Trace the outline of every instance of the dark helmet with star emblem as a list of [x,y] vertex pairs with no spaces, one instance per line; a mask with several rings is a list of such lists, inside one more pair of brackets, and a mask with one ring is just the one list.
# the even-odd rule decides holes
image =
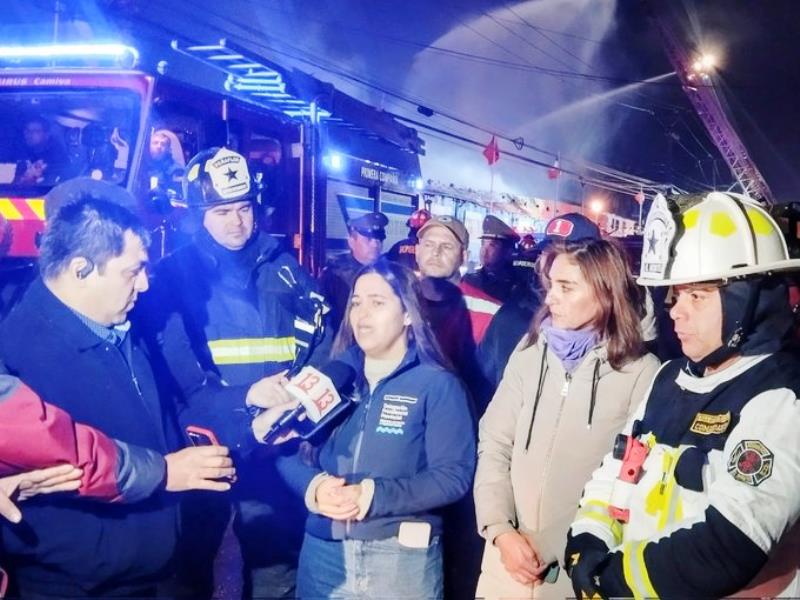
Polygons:
[[187,165],[182,184],[183,190],[183,199],[187,207],[202,210],[218,205],[249,200],[257,203],[259,196],[259,187],[250,174],[245,157],[234,151],[224,147],[214,147],[202,151],[195,155]]

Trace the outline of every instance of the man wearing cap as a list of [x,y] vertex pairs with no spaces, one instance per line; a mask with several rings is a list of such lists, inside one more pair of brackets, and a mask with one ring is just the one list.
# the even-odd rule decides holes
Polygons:
[[511,259],[516,243],[519,239],[518,234],[501,220],[493,215],[487,215],[483,222],[483,232],[481,236],[480,258],[481,266],[476,272],[465,275],[460,284],[471,318],[473,336],[476,344],[480,343],[493,316],[504,302],[510,298],[516,281],[511,263]]
[[[473,414],[477,417],[481,414],[489,399],[485,382],[477,360],[475,343],[472,336],[470,316],[462,293],[459,287],[460,267],[466,259],[469,235],[462,221],[450,216],[434,216],[419,229],[416,255],[419,268],[423,311],[434,332],[444,354],[452,363],[470,393]],[[459,599],[473,598],[480,569],[482,542],[477,533],[474,507],[471,495],[446,510],[444,539],[445,597]],[[463,433],[475,435],[476,431]]]
[[475,345],[472,336],[469,315],[463,294],[458,286],[461,266],[466,259],[469,235],[462,222],[452,216],[434,216],[419,229],[416,255],[419,268],[424,310],[443,351],[462,376],[468,374],[474,362]]
[[[318,365],[326,361],[331,340],[322,315],[327,310],[312,278],[276,239],[257,229],[260,192],[242,155],[224,147],[202,151],[188,163],[183,184],[183,197],[198,228],[192,242],[163,259],[157,268],[148,301],[141,314],[149,324],[151,341],[163,360],[163,376],[186,403],[208,407],[209,427],[234,451],[239,479],[233,491],[236,510],[234,529],[241,544],[248,594],[272,598],[293,597],[296,562],[302,534],[303,504],[289,490],[277,472],[272,455],[266,458],[253,433],[244,427],[251,419],[244,406],[253,394],[269,402],[287,399],[281,384],[287,369],[311,362]],[[211,507],[202,501],[186,507],[184,518],[204,525],[186,530],[191,535],[221,534],[227,523],[227,505]],[[187,580],[197,582],[211,573],[210,561],[220,540],[187,539],[186,551],[198,564],[188,563]],[[240,404],[242,410],[234,415],[215,415],[214,405],[226,399]],[[194,589],[195,595],[209,595],[209,589]],[[211,556],[196,556],[205,551]]]
[[614,451],[608,454],[585,487],[579,510],[570,530],[565,557],[576,596],[644,598],[800,597],[800,446],[797,439],[800,422],[800,369],[796,357],[783,351],[792,320],[783,272],[800,269],[800,260],[791,260],[779,226],[757,202],[738,194],[711,193],[668,200],[657,195],[646,220],[639,284],[667,287],[673,302],[669,312],[680,340],[683,357],[665,363],[654,378],[647,398],[625,426]]
[[324,268],[320,278],[320,286],[322,294],[331,305],[330,323],[333,330],[338,330],[345,313],[347,301],[356,275],[363,266],[374,263],[381,255],[383,243],[386,237],[385,229],[388,224],[388,218],[381,212],[371,212],[349,221],[347,242],[349,251],[336,257]]
[[545,240],[549,242],[560,240],[563,241],[578,241],[584,239],[601,239],[601,234],[599,228],[595,223],[586,217],[578,213],[568,213],[554,218],[549,221],[545,229]]

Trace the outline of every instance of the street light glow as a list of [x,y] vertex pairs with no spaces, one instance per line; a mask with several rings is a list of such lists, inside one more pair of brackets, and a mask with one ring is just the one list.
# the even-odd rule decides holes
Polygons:
[[719,62],[716,54],[711,52],[702,52],[696,56],[691,64],[688,75],[688,79],[692,81],[699,77],[704,81],[708,81],[710,78],[713,72],[718,66]]
[[717,65],[717,61],[715,55],[706,53],[700,57],[699,61],[703,69],[707,71],[714,69]]
[[598,215],[604,211],[605,205],[604,201],[598,198],[590,200],[589,207],[591,212]]

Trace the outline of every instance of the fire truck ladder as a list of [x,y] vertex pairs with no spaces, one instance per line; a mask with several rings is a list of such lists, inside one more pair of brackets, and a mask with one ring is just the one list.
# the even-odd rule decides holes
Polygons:
[[316,116],[318,120],[332,117],[330,112],[291,93],[281,71],[264,60],[251,56],[225,39],[220,39],[217,44],[197,45],[186,44],[174,39],[170,44],[174,50],[201,62],[228,75],[224,85],[227,91],[236,93],[257,103],[277,109],[285,115],[292,118]]
[[691,64],[688,55],[667,22],[667,17],[660,13],[659,3],[653,1],[650,5],[654,22],[661,36],[667,56],[681,81],[683,89],[736,180],[744,193],[769,205],[773,205],[773,195],[766,181],[749,155],[746,148],[726,114],[710,78],[691,79],[687,66]]

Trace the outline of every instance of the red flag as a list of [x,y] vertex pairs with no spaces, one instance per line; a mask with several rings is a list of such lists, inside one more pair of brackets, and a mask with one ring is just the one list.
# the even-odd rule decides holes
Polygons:
[[499,160],[500,154],[499,148],[495,136],[492,136],[491,140],[482,152],[487,161],[490,166],[497,162]]
[[561,173],[560,168],[559,161],[560,160],[556,159],[552,167],[548,168],[547,175],[548,179],[553,180],[557,179]]

